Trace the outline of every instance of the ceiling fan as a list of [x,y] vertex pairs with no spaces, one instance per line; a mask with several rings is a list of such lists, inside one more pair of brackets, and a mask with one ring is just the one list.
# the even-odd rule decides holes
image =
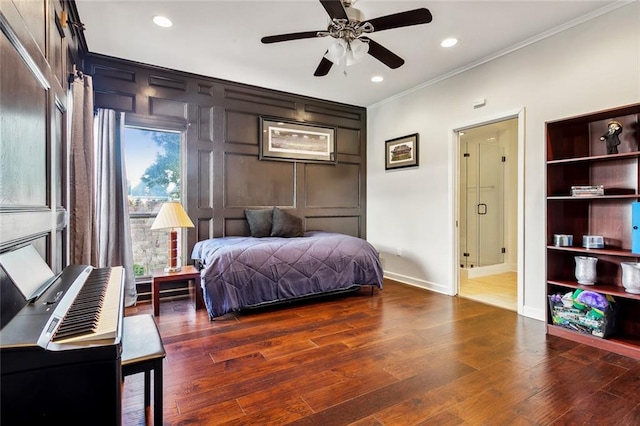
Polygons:
[[261,39],[262,43],[267,44],[286,41],[330,36],[337,40],[328,49],[315,71],[313,76],[323,76],[327,75],[334,63],[344,63],[348,65],[359,60],[367,53],[393,69],[397,68],[403,65],[405,61],[400,57],[365,35],[378,31],[428,23],[432,21],[432,15],[428,9],[422,8],[388,15],[368,20],[364,20],[363,14],[357,9],[352,6],[357,0],[319,0],[331,19],[327,29],[323,30],[291,33],[264,37]]

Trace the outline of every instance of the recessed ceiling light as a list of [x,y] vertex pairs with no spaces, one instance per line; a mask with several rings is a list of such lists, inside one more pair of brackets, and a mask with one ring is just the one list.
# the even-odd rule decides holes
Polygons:
[[168,18],[163,16],[158,15],[153,17],[153,22],[157,25],[161,27],[167,28],[172,26],[173,25],[172,21]]
[[447,38],[442,41],[440,45],[443,47],[451,47],[457,44],[458,40],[455,38]]
[[377,75],[375,77],[374,75],[371,79],[372,82],[381,82],[385,79],[381,76]]

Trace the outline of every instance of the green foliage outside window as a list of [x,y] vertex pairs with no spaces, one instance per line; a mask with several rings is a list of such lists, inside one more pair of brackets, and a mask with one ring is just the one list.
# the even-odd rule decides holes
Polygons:
[[153,269],[164,267],[168,262],[167,239],[168,235],[166,230],[150,230],[151,226],[162,204],[168,200],[179,200],[181,196],[181,153],[182,133],[133,127],[125,127],[125,161],[128,184],[130,227],[133,247],[134,273],[136,277],[147,277]]
[[141,181],[145,184],[147,188],[163,188],[171,199],[180,199],[180,135],[176,133],[158,132],[146,132],[149,133],[160,149],[156,155],[155,162],[149,166],[141,177]]

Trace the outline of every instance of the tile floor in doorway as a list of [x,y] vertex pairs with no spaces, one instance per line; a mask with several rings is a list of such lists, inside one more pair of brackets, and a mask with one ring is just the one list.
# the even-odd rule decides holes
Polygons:
[[460,281],[459,290],[459,296],[506,309],[517,311],[517,272],[510,272],[492,275],[471,279],[467,278],[467,271],[464,269],[459,269],[459,276]]

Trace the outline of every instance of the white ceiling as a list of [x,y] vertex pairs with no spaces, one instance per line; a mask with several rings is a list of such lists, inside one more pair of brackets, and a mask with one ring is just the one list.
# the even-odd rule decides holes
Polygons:
[[[623,5],[629,1],[581,0],[542,1],[538,0],[405,1],[391,0],[359,0],[355,5],[369,19],[389,14],[425,7],[432,11],[432,23],[371,33],[370,37],[407,61],[402,67],[392,70],[369,55],[361,62],[347,68],[334,66],[326,77],[314,77],[313,73],[332,39],[327,37],[283,42],[265,45],[259,40],[266,35],[327,29],[328,15],[318,0],[226,0],[173,1],[163,0],[76,0],[81,22],[86,25],[85,36],[90,52],[102,54],[182,71],[354,105],[369,106],[398,94],[483,62]],[[166,15],[175,25],[167,29],[158,27],[151,22],[154,15]],[[447,49],[440,47],[440,41],[452,35],[460,40],[455,47]],[[371,83],[372,75],[383,75],[383,83]]]

